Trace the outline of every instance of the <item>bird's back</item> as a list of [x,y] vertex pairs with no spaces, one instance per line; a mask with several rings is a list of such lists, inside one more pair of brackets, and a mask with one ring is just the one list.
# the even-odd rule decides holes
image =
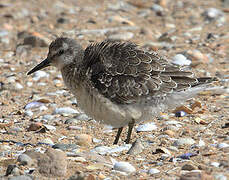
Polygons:
[[164,58],[160,56],[155,52],[151,53],[139,49],[137,45],[129,42],[105,41],[99,43],[93,44],[86,48],[83,63],[84,69],[86,69],[87,76],[91,82],[93,86],[97,89],[100,94],[117,104],[125,104],[146,103],[154,99],[165,97],[173,93],[187,90],[203,82],[198,81],[198,79],[193,77],[193,73],[189,71],[184,71],[181,67],[171,64]]

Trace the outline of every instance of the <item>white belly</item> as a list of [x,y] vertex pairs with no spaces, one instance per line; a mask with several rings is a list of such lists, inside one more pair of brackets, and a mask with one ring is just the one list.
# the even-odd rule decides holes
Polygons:
[[139,112],[134,112],[134,110],[133,109],[129,109],[121,105],[119,106],[113,103],[109,100],[101,95],[94,92],[90,92],[90,93],[82,87],[78,89],[78,92],[73,92],[76,96],[79,106],[86,114],[94,119],[99,122],[110,125],[116,128],[122,127],[127,125],[128,123],[132,121],[133,118],[137,120],[141,117],[141,113]]

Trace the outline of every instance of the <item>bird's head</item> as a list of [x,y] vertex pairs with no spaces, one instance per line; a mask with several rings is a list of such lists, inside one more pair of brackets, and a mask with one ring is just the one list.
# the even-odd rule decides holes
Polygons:
[[46,59],[44,60],[28,72],[27,75],[29,75],[37,71],[49,66],[54,66],[61,70],[61,69],[67,65],[74,63],[80,59],[83,58],[83,50],[81,46],[73,39],[63,37],[59,37],[61,38],[58,38],[51,43],[49,47],[49,51]]

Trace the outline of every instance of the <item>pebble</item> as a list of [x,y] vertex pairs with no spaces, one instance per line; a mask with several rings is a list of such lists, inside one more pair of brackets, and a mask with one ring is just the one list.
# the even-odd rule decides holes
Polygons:
[[181,138],[177,140],[172,144],[175,146],[189,145],[193,145],[195,142],[196,141],[191,138]]
[[215,174],[214,177],[215,180],[228,180],[228,179],[225,175],[221,174]]
[[77,115],[73,117],[76,118],[78,120],[82,121],[86,121],[90,119],[85,113],[79,113],[81,114],[77,114]]
[[44,106],[44,103],[36,101],[34,101],[29,103],[25,106],[25,108],[26,110],[31,109],[37,108],[42,106],[43,104]]
[[59,149],[63,151],[71,150],[76,149],[79,147],[75,144],[62,144],[58,143],[60,144],[56,144],[51,147],[54,149]]
[[33,112],[30,110],[26,110],[24,114],[27,116],[31,116],[29,117],[33,116]]
[[220,166],[220,163],[218,162],[211,162],[211,166],[218,167]]
[[52,126],[53,125],[44,124],[43,125],[47,130],[52,131],[56,131],[56,127]]
[[127,154],[135,155],[139,154],[143,151],[144,147],[142,144],[140,139],[137,139],[132,145],[130,149],[128,150]]
[[35,179],[31,176],[27,175],[21,175],[17,176],[9,177],[8,180],[33,180]]
[[108,39],[113,40],[121,40],[126,41],[132,39],[134,37],[134,33],[130,32],[126,32],[118,34],[113,34],[108,36]]
[[[224,17],[224,13],[220,10],[215,8],[208,8],[208,9],[204,11],[203,15],[205,18],[205,19],[210,21],[215,20],[219,20],[219,19]],[[221,21],[223,20],[224,22],[225,18],[224,21],[222,18]]]
[[136,130],[138,131],[136,132],[140,132],[153,131],[157,129],[157,127],[154,122],[148,122],[150,123],[143,124],[138,126]]
[[54,143],[50,138],[46,138],[44,139],[40,142],[52,145],[54,145]]
[[152,168],[148,170],[148,173],[151,175],[160,173],[160,170],[159,170],[155,168]]
[[54,148],[49,148],[38,160],[38,164],[39,172],[44,175],[47,176],[57,176],[62,177],[66,175],[67,173],[67,159],[65,153],[60,150],[52,149]]
[[172,59],[172,63],[178,65],[183,66],[187,65],[185,66],[189,66],[191,63],[191,61],[185,57],[185,56],[181,54],[179,54],[175,55]]
[[23,85],[19,84],[21,83],[16,83],[15,86],[15,88],[19,90],[24,88]]
[[48,78],[49,76],[49,74],[42,70],[38,70],[40,71],[36,71],[34,74],[32,79],[35,81],[37,81],[41,79],[42,78]]
[[80,112],[72,108],[68,107],[62,107],[60,108],[56,108],[53,113],[56,114],[77,114]]
[[68,119],[63,123],[68,124],[78,124],[80,121],[78,119],[74,118],[69,118],[71,119]]
[[190,171],[198,169],[197,168],[197,167],[189,163],[190,164],[186,164],[182,166],[181,170],[185,170]]
[[229,146],[229,144],[225,143],[221,143],[216,146],[221,149],[226,148],[228,148]]
[[175,117],[183,117],[187,115],[188,114],[184,111],[178,111],[176,112],[175,113]]
[[158,16],[162,16],[163,14],[164,8],[161,6],[157,4],[152,4],[154,5],[150,8],[154,11],[155,11]]
[[212,176],[207,174],[203,172],[189,172],[185,174],[183,174],[181,175],[179,180],[213,180],[213,177]]
[[6,171],[5,176],[12,175],[19,175],[19,173],[20,173],[18,168],[16,164],[9,164],[7,167]]
[[29,127],[28,126],[28,131],[35,131],[39,130],[42,126],[42,123],[36,122],[38,123],[31,123]]
[[68,129],[71,130],[81,130],[84,129],[80,126],[69,126]]
[[47,121],[52,120],[56,117],[55,116],[48,114],[47,114],[43,116],[42,117],[43,120],[49,120]]
[[33,163],[33,159],[31,158],[26,154],[21,154],[20,156],[19,154],[17,161],[21,164],[19,165],[24,165],[25,166],[26,165],[31,166]]
[[136,171],[136,170],[130,163],[126,162],[116,162],[114,165],[113,169],[119,171],[128,173],[132,173]]
[[24,45],[31,45],[33,47],[48,47],[47,41],[46,43],[45,40],[40,38],[41,37],[33,36],[28,36],[24,38],[23,46]]
[[76,136],[75,135],[76,143],[76,144],[82,146],[86,145],[87,146],[91,144],[92,144],[92,137],[90,135],[86,134],[80,134]]

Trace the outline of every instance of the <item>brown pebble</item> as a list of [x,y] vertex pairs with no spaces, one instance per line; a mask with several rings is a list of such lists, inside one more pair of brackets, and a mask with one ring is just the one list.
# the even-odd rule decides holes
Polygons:
[[198,169],[197,168],[197,167],[191,164],[186,164],[184,165],[183,165],[181,169],[184,170],[190,171]]
[[165,134],[169,135],[170,137],[174,137],[175,134],[176,133],[171,130],[165,130],[164,133]]
[[202,173],[200,172],[188,172],[188,173],[181,175],[180,180],[213,180],[214,178],[210,175],[207,174],[203,172]]
[[27,130],[30,131],[36,131],[42,128],[42,123],[38,122],[34,123],[31,123]]
[[92,142],[92,137],[90,135],[86,134],[80,134],[76,136],[75,137],[76,141],[78,141],[75,143],[81,146],[87,146],[91,144]]

